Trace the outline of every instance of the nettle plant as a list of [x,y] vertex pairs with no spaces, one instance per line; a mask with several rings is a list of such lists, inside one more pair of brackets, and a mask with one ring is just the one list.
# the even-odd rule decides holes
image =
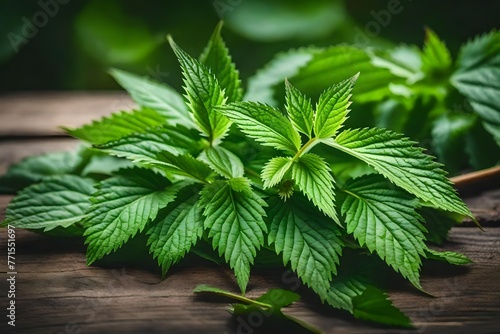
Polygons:
[[348,120],[352,123],[388,128],[418,141],[436,155],[438,159],[450,173],[455,174],[468,169],[480,170],[499,164],[500,150],[500,34],[496,29],[462,44],[455,57],[433,30],[426,29],[424,45],[421,49],[415,45],[402,45],[380,48],[360,48],[350,45],[336,45],[325,48],[313,47],[294,49],[279,54],[249,80],[247,95],[248,99],[259,99],[274,105],[284,101],[282,83],[285,77],[306,94],[317,97],[325,86],[325,82],[336,82],[358,71],[363,72],[353,91],[353,97],[357,110],[364,110]]
[[[4,223],[53,235],[82,235],[85,239],[89,265],[116,251],[133,238],[146,237],[145,243],[164,275],[189,252],[228,263],[243,294],[249,281],[252,265],[268,264],[289,266],[300,280],[324,302],[352,313],[357,317],[394,325],[410,326],[410,320],[392,305],[382,287],[379,275],[387,269],[399,274],[421,291],[419,274],[424,258],[459,264],[471,262],[468,258],[457,253],[432,250],[425,241],[441,243],[457,217],[474,217],[459,197],[439,164],[403,135],[381,128],[342,129],[349,112],[351,92],[359,74],[325,89],[315,104],[289,82],[285,81],[286,104],[282,109],[258,102],[242,101],[243,93],[238,72],[220,35],[219,24],[199,59],[192,58],[169,37],[169,42],[179,61],[184,77],[185,99],[170,87],[118,70],[110,72],[140,106],[137,110],[117,113],[76,129],[65,129],[69,134],[90,144],[77,152],[51,154],[27,159],[12,167],[1,180],[3,191],[23,188],[8,206]],[[365,174],[349,179],[336,177],[331,168],[339,156],[348,154],[370,166]],[[297,294],[282,292],[286,299],[275,305],[267,294],[255,302],[240,295],[235,297],[253,306],[278,310],[297,299]],[[197,291],[222,292],[214,288],[199,287]],[[235,305],[234,312],[249,310],[243,305]]]

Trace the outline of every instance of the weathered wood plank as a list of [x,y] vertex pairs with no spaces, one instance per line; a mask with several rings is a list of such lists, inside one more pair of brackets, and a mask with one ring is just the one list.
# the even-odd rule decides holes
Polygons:
[[[178,264],[163,281],[156,272],[130,266],[113,268],[86,267],[84,249],[80,242],[56,240],[19,229],[16,240],[16,260],[18,272],[16,285],[17,325],[15,331],[6,326],[5,315],[0,314],[0,333],[7,333],[147,333],[259,333],[263,327],[253,326],[260,318],[240,318],[234,323],[226,311],[227,303],[217,299],[196,297],[190,292],[197,284],[205,283],[236,291],[237,287],[230,269],[206,264]],[[394,303],[412,317],[418,329],[409,333],[497,333],[500,325],[500,228],[487,228],[485,233],[470,227],[453,228],[444,250],[461,251],[476,262],[466,268],[439,267],[431,266],[424,270],[422,282],[426,290],[439,298],[430,298],[414,291],[407,285],[398,283],[390,290]],[[75,148],[79,144],[70,138],[12,139],[17,136],[25,137],[59,135],[58,125],[78,126],[98,117],[123,109],[129,109],[134,105],[124,93],[98,93],[72,92],[35,93],[29,92],[0,96],[0,174],[11,164],[27,156],[45,152]],[[327,333],[406,333],[402,330],[379,327],[356,321],[343,313],[320,306],[318,302],[306,294],[305,300],[286,310],[291,314],[317,325]],[[500,190],[496,189],[464,199],[483,225],[496,225],[500,220]],[[253,270],[248,296],[256,296],[273,287],[294,288],[294,283],[284,269],[270,270]],[[6,232],[0,228],[0,265],[4,273],[6,266]],[[0,195],[0,221],[8,203],[12,197]],[[0,282],[0,294],[4,303],[7,282],[4,278]]]
[[0,96],[0,137],[15,136],[34,136],[59,135],[64,133],[57,127],[63,125],[73,127],[79,126],[99,117],[121,110],[131,110],[135,105],[125,92],[71,92],[23,92]]
[[[102,333],[106,332],[135,333],[235,333],[258,333],[259,316],[249,319],[243,317],[234,324],[226,310],[227,302],[211,298],[201,298],[193,295],[191,291],[197,284],[204,283],[238,291],[231,272],[227,268],[208,265],[181,265],[172,270],[164,281],[157,274],[140,268],[110,268],[86,267],[83,246],[74,243],[56,240],[19,230],[17,234],[17,266],[16,299],[17,311],[16,332],[31,333],[77,333],[78,328],[83,333]],[[444,249],[463,252],[476,262],[466,268],[455,269],[447,266],[444,270],[438,270],[434,267],[424,270],[422,282],[426,290],[438,298],[428,297],[416,292],[405,285],[394,286],[391,293],[394,303],[412,317],[419,333],[494,333],[500,324],[500,228],[490,228],[483,232],[477,229],[465,228],[454,228]],[[316,301],[300,303],[286,310],[290,314],[315,324],[327,333],[406,333],[406,331],[375,326],[354,320],[342,313],[323,306]],[[284,269],[254,271],[248,295],[255,296],[272,287],[294,289],[294,282],[286,281],[282,277],[290,278]],[[5,231],[1,230],[2,235],[0,250],[5,255]],[[1,280],[0,291],[6,291],[6,280]],[[1,322],[2,333],[6,333],[5,321]],[[1,266],[5,268],[5,256],[1,256]]]

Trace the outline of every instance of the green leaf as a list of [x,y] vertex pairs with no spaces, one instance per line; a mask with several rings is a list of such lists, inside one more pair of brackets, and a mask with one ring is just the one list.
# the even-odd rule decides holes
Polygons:
[[419,214],[423,217],[423,221],[425,221],[425,226],[427,230],[425,234],[427,241],[432,242],[436,244],[441,244],[447,240],[447,236],[450,229],[454,226],[462,221],[463,217],[459,215],[445,211],[440,210],[430,207],[424,206],[418,209]]
[[58,175],[45,178],[42,182],[30,186],[24,189],[11,201],[6,210],[6,218],[3,224],[11,224],[18,228],[51,230],[57,227],[61,227],[66,228],[81,221],[84,217],[84,213],[90,205],[90,197],[94,190],[94,180],[71,175]]
[[473,218],[473,215],[458,196],[450,181],[446,178],[446,173],[441,169],[441,165],[435,162],[432,157],[423,153],[423,149],[416,147],[414,142],[390,130],[371,128],[360,129],[346,130],[339,134],[335,140],[326,140],[325,143],[365,162],[398,186],[440,209],[458,213]]
[[260,143],[265,146],[270,146],[294,154],[299,150],[301,143],[300,135],[293,127],[289,120],[277,109],[268,105],[254,102],[236,102],[218,108],[219,111],[230,119],[246,134]]
[[386,263],[399,272],[420,290],[419,273],[421,262],[421,255],[424,255],[425,243],[424,228],[421,222],[422,218],[415,210],[419,202],[404,191],[394,188],[388,187],[388,183],[379,175],[367,175],[348,182],[343,190],[346,194],[341,207],[341,213],[346,216],[347,232],[355,237],[362,246],[366,245],[370,252],[376,252]]
[[457,69],[450,79],[451,84],[458,89],[459,92],[466,96],[474,110],[482,119],[486,130],[490,132],[494,137],[498,145],[500,145],[500,32],[496,31],[491,32],[476,38],[461,47],[456,64]]
[[325,301],[333,307],[343,309],[353,313],[354,309],[352,299],[355,297],[360,295],[370,285],[364,276],[352,274],[353,275],[338,275],[333,277],[325,297]]
[[27,186],[40,181],[46,177],[65,174],[72,173],[81,162],[81,158],[76,150],[71,152],[54,152],[25,158],[19,162],[9,167],[6,173],[0,177],[0,193],[8,193],[13,194]]
[[220,146],[216,146],[214,147],[208,147],[200,154],[199,159],[203,161],[209,165],[212,169],[221,175],[229,179],[243,177],[244,173],[244,168],[243,164],[239,158],[234,154],[230,151]]
[[427,28],[424,46],[422,54],[422,71],[439,79],[447,78],[448,73],[451,68],[452,62],[451,56],[449,51],[443,41],[439,39],[439,38],[435,32]]
[[270,309],[274,306],[269,303],[260,302],[256,300],[251,299],[244,296],[229,292],[219,288],[210,286],[205,284],[201,284],[196,286],[193,292],[198,293],[210,293],[222,296],[243,302],[247,304],[252,305],[259,307],[263,309]]
[[343,29],[349,29],[346,23],[350,18],[344,4],[325,0],[320,0],[308,2],[300,1],[280,1],[272,2],[255,0],[246,2],[232,1],[234,2],[219,1],[212,4],[219,15],[237,35],[246,40],[261,45],[275,45],[304,43],[326,39],[339,33],[343,36]]
[[67,133],[74,137],[88,142],[92,144],[102,144],[111,141],[116,140],[134,133],[144,133],[149,129],[161,125],[166,122],[165,118],[155,111],[148,108],[144,108],[139,110],[134,110],[131,112],[125,112],[115,113],[108,117],[104,117],[99,120],[75,129],[72,129],[63,127]]
[[212,173],[212,169],[205,163],[195,158],[189,154],[185,154],[177,156],[167,151],[163,151],[156,155],[156,160],[151,162],[150,165],[170,173],[187,177],[199,182],[206,183],[209,177]]
[[139,106],[152,109],[168,120],[168,124],[173,125],[180,124],[191,128],[193,123],[181,95],[168,85],[161,84],[148,78],[139,76],[119,69],[111,69],[109,73],[131,96],[132,98]]
[[173,127],[165,125],[165,126],[152,129],[145,133],[139,133],[124,137],[120,139],[96,146],[101,150],[112,155],[126,158],[135,162],[146,162],[155,161],[158,154],[163,151],[168,151],[174,154],[183,154],[199,147],[199,144],[194,140],[191,132],[181,126]]
[[331,83],[340,82],[358,72],[362,73],[353,90],[353,99],[357,102],[373,102],[382,100],[390,94],[388,82],[397,83],[403,82],[403,80],[395,76],[386,69],[375,66],[371,61],[369,54],[366,50],[352,46],[344,45],[338,45],[331,47],[313,51],[313,57],[306,65],[302,66],[296,75],[288,76],[288,79],[293,82],[295,86],[308,96],[315,97],[320,95]]
[[343,244],[339,236],[339,228],[330,221],[320,214],[306,211],[308,204],[305,200],[300,200],[296,195],[284,202],[277,198],[273,198],[269,204],[270,209],[268,213],[270,224],[268,240],[269,244],[273,244],[277,254],[283,253],[283,260],[284,266],[290,262],[292,268],[306,285],[312,288],[320,297],[324,299],[333,274],[335,274]]
[[421,71],[422,63],[421,54],[419,48],[415,46],[400,45],[392,49],[386,50],[370,50],[369,54],[372,62],[376,67],[388,69],[393,75],[406,79],[406,82],[411,84],[423,78],[423,74]]
[[[162,275],[164,276],[170,267],[181,260],[184,256],[196,243],[203,233],[203,222],[202,209],[197,201],[199,197],[198,194],[187,196],[183,194],[162,213],[155,219],[147,233],[149,236],[148,243],[150,251],[157,260],[162,269]],[[194,190],[188,189],[188,194]]]
[[314,124],[314,132],[317,138],[327,138],[335,136],[338,130],[346,120],[351,102],[349,101],[352,89],[359,75],[359,73],[352,77],[332,86],[326,90],[320,95],[318,103],[316,107],[316,112]]
[[[247,316],[251,314],[264,314],[270,321],[277,320],[285,320],[279,327],[284,326],[294,333],[298,331],[301,332],[306,329],[308,333],[322,333],[320,330],[308,323],[289,315],[284,314],[281,309],[300,299],[300,296],[294,292],[282,289],[271,289],[255,300],[214,287],[203,284],[198,286],[192,291],[196,293],[210,293],[237,300],[246,304],[233,304],[229,311],[235,316]],[[277,326],[276,322],[271,325]]]
[[222,89],[213,73],[203,64],[190,56],[185,52],[169,37],[169,42],[178,59],[183,72],[187,103],[194,116],[195,121],[200,129],[208,138],[211,143],[224,136],[230,125],[230,121],[224,116],[214,110],[214,107],[225,104],[226,98]]
[[256,299],[257,301],[271,305],[273,309],[280,309],[288,306],[300,299],[300,295],[294,292],[288,290],[276,288],[274,289],[270,289],[265,293]]
[[292,177],[299,189],[323,212],[340,225],[340,223],[335,210],[335,202],[334,181],[330,171],[330,169],[324,159],[315,154],[307,153],[297,159],[292,168]]
[[302,48],[300,49],[293,49],[286,52],[279,53],[264,67],[258,70],[256,74],[248,79],[248,85],[244,100],[255,101],[272,105],[276,105],[279,103],[274,96],[276,88],[280,84],[288,77],[296,75],[299,69],[306,64],[313,58],[314,50],[318,50],[315,48]]
[[206,47],[200,57],[200,62],[210,69],[217,79],[229,102],[235,102],[241,100],[243,93],[241,86],[241,82],[239,78],[239,73],[234,64],[225,43],[221,37],[222,21],[216,27]]
[[288,80],[285,81],[286,87],[286,94],[285,98],[286,102],[286,109],[291,122],[293,126],[296,130],[305,134],[310,139],[312,131],[314,118],[314,112],[312,107],[311,100],[290,84]]
[[155,219],[159,210],[174,200],[177,193],[186,184],[180,183],[172,185],[163,177],[149,170],[135,168],[121,171],[117,176],[105,180],[99,184],[98,190],[91,199],[92,204],[88,211],[85,223],[86,230],[84,234],[88,245],[87,254],[87,261],[89,265],[99,259],[120,247],[138,232],[142,231],[148,222]]
[[444,164],[448,171],[455,174],[464,166],[460,163],[468,162],[463,152],[467,133],[471,131],[476,122],[476,118],[474,115],[468,114],[449,113],[441,116],[433,122],[432,137],[433,143],[433,147],[440,161]]
[[485,129],[482,123],[476,122],[473,128],[466,134],[465,143],[465,150],[468,155],[470,164],[472,165],[475,170],[483,169],[500,164],[500,146],[490,134]]
[[471,259],[464,255],[459,253],[447,251],[446,252],[442,252],[436,251],[428,248],[425,250],[427,258],[440,261],[443,261],[453,265],[463,265],[468,264],[473,262]]
[[227,181],[217,181],[204,187],[202,191],[202,206],[205,206],[204,214],[205,218],[205,227],[209,232],[209,236],[212,240],[213,248],[218,250],[220,256],[224,255],[226,261],[234,271],[241,291],[244,293],[249,279],[250,267],[253,263],[257,251],[264,242],[264,233],[267,229],[263,219],[265,212],[263,208],[266,204],[261,198],[256,195],[248,185],[242,189],[235,191]]
[[355,297],[352,299],[353,307],[353,313],[356,318],[372,321],[379,323],[410,328],[413,327],[409,318],[397,308],[393,306],[386,293],[376,287],[368,286],[360,295]]
[[264,188],[270,188],[278,184],[283,178],[292,165],[293,161],[291,157],[275,157],[268,161],[262,170],[261,175],[262,179],[264,183]]

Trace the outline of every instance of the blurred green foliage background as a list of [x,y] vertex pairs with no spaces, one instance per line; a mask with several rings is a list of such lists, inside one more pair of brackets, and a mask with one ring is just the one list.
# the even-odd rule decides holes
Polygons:
[[[72,0],[5,0],[0,3],[0,91],[31,90],[74,90],[119,89],[106,70],[113,66],[152,77],[176,87],[180,86],[180,76],[174,55],[166,43],[165,35],[171,34],[184,49],[194,55],[199,54],[217,22],[223,18],[225,25],[223,34],[244,81],[273,57],[275,53],[295,47],[312,45],[327,46],[339,43],[377,45],[389,45],[403,43],[421,45],[424,37],[424,26],[432,27],[446,43],[453,55],[462,43],[474,36],[491,30],[499,25],[500,1],[431,1],[391,0],[381,1],[359,0],[350,1],[332,0],[301,1],[297,0],[196,0],[174,1],[90,0],[86,1]],[[399,11],[387,19],[381,11],[387,11],[391,5]],[[368,40],[366,34],[377,35]]]

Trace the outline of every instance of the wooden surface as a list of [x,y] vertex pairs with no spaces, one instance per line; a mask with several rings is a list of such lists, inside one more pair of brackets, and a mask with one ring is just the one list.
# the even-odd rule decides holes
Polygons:
[[[198,284],[205,283],[236,291],[237,287],[231,273],[227,268],[203,263],[194,264],[182,263],[174,268],[163,281],[154,270],[127,266],[111,268],[86,267],[83,245],[74,241],[56,240],[19,229],[16,235],[17,292],[16,297],[17,313],[15,330],[6,326],[5,311],[0,311],[0,333],[259,333],[263,327],[251,327],[257,319],[233,319],[226,311],[228,304],[226,300],[194,296],[191,291]],[[443,250],[460,251],[476,262],[465,267],[431,266],[423,269],[422,285],[434,298],[419,293],[404,283],[397,283],[391,289],[390,295],[396,305],[411,317],[417,327],[413,331],[376,326],[355,320],[345,313],[323,306],[306,294],[304,300],[287,309],[288,313],[314,324],[328,333],[500,333],[500,210],[500,189],[493,189],[466,198],[467,203],[485,227],[485,233],[469,224],[453,228]],[[124,109],[113,105],[115,100],[128,101],[120,94],[49,93],[45,94],[25,94],[0,97],[0,173],[4,172],[8,165],[27,156],[43,152],[73,148],[78,144],[73,140],[62,136],[56,125],[78,125],[112,110]],[[285,269],[253,270],[248,295],[256,296],[273,287],[294,288]],[[6,231],[0,229],[0,265],[2,273],[6,273]],[[7,283],[3,277],[0,281],[0,309],[5,310]],[[0,217],[11,197],[0,196]]]

